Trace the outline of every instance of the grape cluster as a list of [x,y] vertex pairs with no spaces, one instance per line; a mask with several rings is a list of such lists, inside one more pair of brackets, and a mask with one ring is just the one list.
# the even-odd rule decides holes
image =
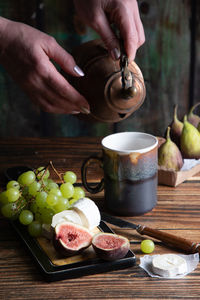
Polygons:
[[50,178],[50,173],[48,168],[40,167],[33,171],[28,171],[21,174],[16,181],[12,180],[7,183],[6,190],[0,193],[0,203],[2,216],[14,220],[18,219],[20,223],[27,226],[30,235],[36,237],[41,235],[42,231],[42,224],[51,224],[53,215],[62,211],[70,208],[75,201],[85,196],[84,190],[80,187],[73,185],[76,183],[77,177],[75,173],[71,171],[65,172],[62,176],[57,173],[63,182],[59,185]]

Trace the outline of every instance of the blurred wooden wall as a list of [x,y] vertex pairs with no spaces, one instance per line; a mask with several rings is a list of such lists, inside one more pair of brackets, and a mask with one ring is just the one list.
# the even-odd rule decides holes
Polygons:
[[[196,0],[138,0],[142,20],[145,30],[146,42],[137,53],[136,61],[143,73],[147,90],[147,95],[144,103],[141,108],[127,119],[116,124],[92,123],[81,121],[76,117],[71,115],[57,115],[44,113],[34,106],[28,98],[12,80],[0,65],[0,137],[31,136],[82,136],[86,135],[101,136],[117,131],[143,131],[157,135],[162,135],[172,118],[174,104],[178,104],[178,114],[181,119],[191,106],[200,100],[200,37],[200,1]],[[97,37],[96,33],[89,29],[77,25],[71,0],[45,0],[41,1],[37,0],[0,0],[0,16],[23,22],[40,29],[53,36],[66,50],[71,51],[76,45]]]

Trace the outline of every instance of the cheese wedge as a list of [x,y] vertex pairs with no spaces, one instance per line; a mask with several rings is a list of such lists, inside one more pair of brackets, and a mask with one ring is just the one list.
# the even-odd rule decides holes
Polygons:
[[174,277],[177,275],[183,274],[187,272],[187,263],[185,259],[178,255],[174,254],[162,254],[164,255],[159,255],[153,258],[152,263],[152,269],[153,273],[157,274],[163,277]]
[[82,225],[91,230],[98,226],[100,222],[101,218],[99,210],[96,204],[91,199],[87,198],[82,198],[77,201],[74,204],[72,208],[72,210],[73,210],[78,213],[81,219],[82,223]]
[[69,221],[79,225],[83,225],[82,222],[81,218],[78,213],[74,210],[65,210],[61,212],[56,214],[53,216],[51,226],[55,228],[56,225],[63,222]]

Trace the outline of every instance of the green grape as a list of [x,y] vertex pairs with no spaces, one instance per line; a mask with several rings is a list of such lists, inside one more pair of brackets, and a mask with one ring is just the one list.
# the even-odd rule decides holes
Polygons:
[[43,191],[39,192],[38,192],[36,196],[36,203],[39,208],[41,207],[45,207],[46,203],[47,193]]
[[46,224],[50,224],[52,220],[53,214],[54,216],[54,211],[51,209],[47,208],[43,208],[41,211],[41,216],[42,222]]
[[58,199],[58,203],[53,207],[56,213],[60,212],[64,210],[66,210],[70,208],[70,205],[68,199],[67,199],[63,197],[59,197]]
[[18,183],[23,186],[22,179],[22,175],[24,174],[19,175],[19,176],[17,180]]
[[49,206],[53,206],[57,204],[58,200],[58,197],[54,194],[48,194],[47,199],[46,197],[46,201]]
[[13,202],[17,201],[20,195],[20,193],[18,189],[14,188],[11,188],[6,191],[6,195],[8,199],[9,202]]
[[64,174],[63,178],[65,182],[71,182],[69,183],[74,184],[76,182],[77,178],[76,174],[75,173],[71,171],[68,171]]
[[51,190],[50,188],[49,194],[53,194],[57,196],[57,197],[61,197],[62,195],[62,194],[59,188],[52,188]]
[[85,197],[85,193],[83,189],[80,187],[75,187],[74,190],[73,198],[79,200],[77,199],[84,198]]
[[30,210],[35,214],[38,210],[38,205],[37,207],[36,201],[33,201],[30,205]]
[[16,203],[8,203],[4,205],[3,205],[1,209],[2,215],[6,217],[7,218],[13,218],[17,213],[17,208]]
[[20,175],[21,177],[21,181],[22,185],[28,185],[35,181],[35,179],[36,177],[34,172],[32,171],[28,171]]
[[49,178],[50,174],[50,173],[48,169],[46,171],[45,167],[40,167],[38,168],[37,168],[36,172],[36,176],[38,180],[41,180],[41,178],[44,179],[44,180]]
[[42,233],[42,226],[40,222],[38,221],[34,221],[28,225],[28,231],[31,236],[35,237],[39,237]]
[[58,184],[51,179],[48,179],[44,181],[45,185],[48,190],[54,189],[58,189],[59,188]]
[[34,216],[35,216],[35,220],[41,222],[42,222],[42,217],[40,212],[38,212],[40,211],[36,212]]
[[25,225],[29,225],[33,220],[34,218],[33,213],[29,210],[22,210],[19,216],[19,220],[21,224]]
[[0,203],[3,204],[7,204],[8,203],[8,199],[7,196],[6,191],[4,191],[0,193]]
[[12,180],[8,182],[6,187],[7,189],[14,188],[18,189],[19,191],[20,187],[20,186],[18,182],[14,180]]
[[151,240],[145,239],[147,240],[143,240],[141,243],[141,251],[144,253],[148,254],[153,252],[155,247],[155,245],[153,241]]
[[63,197],[67,198],[71,198],[73,196],[74,192],[74,186],[69,182],[61,184],[60,189],[63,196]]
[[40,190],[41,184],[39,182],[35,181],[33,182],[29,185],[28,190],[29,194],[33,196],[36,196],[37,192]]

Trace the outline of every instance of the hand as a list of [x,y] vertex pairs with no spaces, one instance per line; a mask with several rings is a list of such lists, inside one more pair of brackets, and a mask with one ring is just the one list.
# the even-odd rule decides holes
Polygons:
[[136,0],[89,0],[85,1],[81,0],[74,0],[74,3],[77,13],[84,23],[92,27],[101,37],[108,49],[113,59],[119,59],[120,55],[118,41],[114,33],[111,28],[111,24],[114,23],[117,27],[124,42],[125,51],[128,56],[131,62],[135,57],[137,49],[144,43],[145,37],[142,23],[141,22],[137,2]]
[[2,18],[0,18],[0,62],[15,80],[35,103],[41,107],[44,111],[52,113],[73,113],[75,114],[80,112],[87,113],[89,112],[89,105],[85,98],[76,91],[62,75],[57,70],[51,61],[51,60],[55,62],[67,73],[73,76],[82,76],[84,75],[80,68],[76,64],[72,56],[68,53],[60,46],[57,43],[54,38],[27,25]]

